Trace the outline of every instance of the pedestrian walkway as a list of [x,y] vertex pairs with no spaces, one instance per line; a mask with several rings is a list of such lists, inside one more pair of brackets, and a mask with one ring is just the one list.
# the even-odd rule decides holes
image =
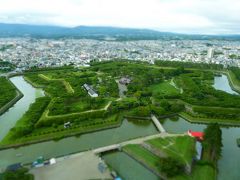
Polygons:
[[156,127],[160,132],[161,133],[166,133],[166,131],[161,124],[155,115],[154,116],[152,113],[151,118]]

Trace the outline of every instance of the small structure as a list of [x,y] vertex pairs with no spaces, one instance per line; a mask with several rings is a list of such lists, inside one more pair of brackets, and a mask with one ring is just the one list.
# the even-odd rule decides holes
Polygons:
[[88,90],[88,94],[92,97],[98,97],[98,95],[90,85],[86,84],[84,84],[83,87],[87,92]]
[[190,130],[188,130],[188,135],[192,137],[195,137],[198,141],[202,141],[204,138],[204,133],[202,132],[194,132]]
[[115,171],[111,171],[111,176],[112,176],[114,180],[122,180],[117,174]]
[[197,155],[196,156],[196,160],[201,160],[202,154],[202,144],[200,142],[196,142],[196,149]]
[[46,160],[44,162],[44,158],[41,156],[39,157],[38,158],[38,159],[32,163],[32,167],[35,167],[36,168],[45,166],[50,165],[56,164],[56,159],[54,158],[50,158],[52,159]]
[[64,128],[68,128],[71,127],[71,123],[69,122],[65,123],[64,124]]
[[113,178],[117,178],[117,173],[115,171],[111,171],[111,173],[110,173]]
[[56,164],[56,159],[54,158],[52,158],[49,160],[50,164],[50,165],[55,164]]
[[98,167],[99,171],[102,173],[106,172],[107,168],[106,164],[103,162],[99,162]]
[[131,82],[131,79],[127,77],[122,77],[119,81],[120,84],[127,85]]
[[36,167],[35,168],[39,167],[43,167],[44,165],[44,160],[42,156],[41,156],[37,158],[37,160],[32,163],[32,167]]
[[12,171],[13,172],[17,171],[17,170],[22,168],[22,164],[21,163],[17,163],[15,164],[9,165],[6,170],[8,171]]

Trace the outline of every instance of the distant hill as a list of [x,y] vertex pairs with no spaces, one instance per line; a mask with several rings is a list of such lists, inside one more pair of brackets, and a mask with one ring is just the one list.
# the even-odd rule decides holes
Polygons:
[[80,26],[72,28],[55,26],[34,25],[18,24],[8,24],[0,23],[0,37],[21,37],[44,38],[83,38],[105,40],[147,40],[164,39],[168,40],[169,39],[228,39],[233,40],[237,39],[240,40],[240,35],[233,36],[235,35],[227,36],[217,36],[195,35],[188,35],[166,32],[162,32],[146,29],[121,28],[113,27],[88,26]]

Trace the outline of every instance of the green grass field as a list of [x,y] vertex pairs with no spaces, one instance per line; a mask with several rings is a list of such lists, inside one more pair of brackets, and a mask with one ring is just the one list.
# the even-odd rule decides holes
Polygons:
[[7,104],[10,101],[16,97],[17,93],[16,94],[16,89],[7,78],[3,77],[0,77],[0,108]]
[[153,147],[163,152],[168,156],[183,162],[183,163],[187,163],[190,164],[195,154],[195,139],[191,137],[187,136],[179,136],[175,137],[170,137],[153,139],[146,142],[149,144]]
[[166,81],[164,82],[159,84],[153,85],[149,87],[150,89],[153,93],[153,95],[158,95],[156,94],[165,95],[175,95],[180,93],[180,91],[174,87],[174,86],[170,84],[170,81]]
[[133,145],[128,145],[123,148],[123,150],[129,154],[131,156],[144,164],[151,169],[152,169],[157,172],[160,170],[158,170],[159,162],[160,158],[141,146],[142,145],[138,145],[132,144]]
[[236,78],[235,74],[231,71],[228,71],[227,74],[229,77],[231,83],[232,81],[232,85],[239,93],[240,91],[240,81]]

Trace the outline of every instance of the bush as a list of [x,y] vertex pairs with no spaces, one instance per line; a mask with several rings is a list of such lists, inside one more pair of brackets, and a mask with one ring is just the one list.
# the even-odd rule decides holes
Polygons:
[[169,157],[167,158],[162,158],[159,163],[159,168],[160,172],[161,172],[167,175],[167,177],[171,177],[179,175],[183,173],[184,171],[184,165],[180,162],[179,161]]

